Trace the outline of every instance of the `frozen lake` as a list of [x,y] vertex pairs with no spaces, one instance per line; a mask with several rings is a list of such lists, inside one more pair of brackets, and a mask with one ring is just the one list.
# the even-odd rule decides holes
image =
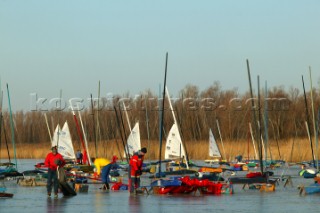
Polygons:
[[[205,196],[199,194],[193,195],[190,194],[186,195],[131,195],[126,191],[115,191],[105,192],[100,190],[101,184],[90,184],[88,193],[79,193],[73,197],[64,197],[60,193],[58,199],[50,198],[46,198],[46,187],[25,187],[17,185],[15,180],[5,181],[7,192],[15,194],[13,198],[0,199],[0,213],[13,212],[25,213],[30,212],[115,212],[137,212],[141,213],[146,212],[159,213],[163,212],[167,213],[172,212],[178,213],[183,212],[233,212],[237,213],[260,212],[280,213],[295,212],[319,212],[320,194],[314,195],[300,196],[297,187],[300,183],[308,184],[313,180],[296,177],[300,168],[292,168],[288,171],[293,177],[293,187],[289,186],[284,188],[282,183],[277,187],[275,192],[260,192],[256,190],[243,189],[240,185],[235,185],[235,194],[231,195]],[[40,160],[27,159],[25,160],[18,160],[18,170],[21,172],[25,170],[30,170]],[[274,172],[280,174],[282,170]],[[143,181],[149,181],[147,178]]]

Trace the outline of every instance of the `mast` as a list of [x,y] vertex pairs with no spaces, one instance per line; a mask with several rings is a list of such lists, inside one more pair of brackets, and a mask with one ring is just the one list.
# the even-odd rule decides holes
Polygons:
[[[309,122],[305,121],[305,124],[308,137],[309,141],[311,140],[311,136],[309,128],[308,123]],[[313,156],[314,158],[314,154],[312,154]]]
[[251,122],[249,122],[249,128],[252,141],[255,155],[255,159],[258,159],[257,151],[256,150],[255,141],[252,128]]
[[163,93],[162,106],[161,110],[158,111],[161,112],[160,133],[160,142],[159,147],[160,145],[159,152],[159,177],[161,177],[161,164],[162,148],[162,144],[163,128],[164,112],[165,95],[166,93],[166,83],[167,71],[168,55],[168,51],[166,54],[165,71],[164,82]]
[[[129,163],[130,158],[129,156],[129,152],[128,148],[125,144],[123,136],[121,129],[120,123],[117,111],[116,106],[114,106],[115,113],[116,115],[116,119],[118,127],[119,132],[122,142],[123,146],[126,156],[127,163]],[[125,133],[124,134],[125,136]]]
[[[263,154],[263,152],[265,157],[265,153],[267,152],[267,147],[265,147],[265,144],[263,139],[263,135],[261,133],[260,137],[262,149],[261,150],[262,155]],[[263,128],[260,126],[260,122],[258,120],[257,124],[258,122],[258,128],[261,129]],[[266,157],[265,158],[266,160]]]
[[[312,78],[311,73],[311,67],[309,66],[310,83],[311,88],[310,92],[311,100],[312,113],[313,121],[314,132],[315,144],[316,145],[315,150],[316,148],[315,155],[316,155],[315,158],[317,161],[318,163],[318,139],[316,123],[314,107],[313,96]],[[318,164],[317,162],[316,167],[319,172],[319,163]]]
[[[310,124],[308,111],[308,107],[306,95],[304,83],[303,77],[302,75],[302,80],[304,95],[305,104],[306,120],[306,125],[308,133],[309,135],[310,133]],[[310,135],[309,138],[312,153],[313,163],[315,168],[316,168],[315,161],[314,152],[313,148],[312,139]]]
[[216,122],[217,126],[220,139],[223,151],[225,160],[227,159],[226,153],[225,150],[224,145],[221,134],[219,123],[218,119],[216,119]]
[[[129,130],[130,134],[129,132],[129,138],[130,136],[130,135],[132,131],[132,130],[128,114],[126,108],[124,101],[122,101],[123,109],[124,110],[128,125]],[[126,139],[126,146],[125,153],[127,150],[127,152],[130,156],[130,151],[127,138]],[[125,136],[126,136],[125,129],[125,128],[122,117],[121,110],[120,111],[120,116],[122,123],[124,131]],[[119,110],[120,108],[120,101],[119,103]],[[137,151],[139,150],[134,150]],[[125,154],[126,156],[126,153]]]
[[2,117],[3,128],[4,134],[4,138],[6,143],[6,147],[9,161],[10,164],[11,162],[11,158],[8,145],[7,132],[5,126],[4,120],[3,119],[3,115]]
[[7,85],[7,89],[8,101],[9,105],[10,117],[11,133],[12,137],[12,143],[14,152],[15,166],[18,171],[17,163],[16,154],[15,140],[14,133],[14,128],[13,119],[11,105],[10,96],[8,84]]
[[[120,104],[119,102],[119,107],[118,105],[119,109],[120,119],[123,131],[125,140],[127,143],[128,138],[127,137],[125,128],[122,114]],[[129,153],[129,149],[127,149],[128,151],[128,155]],[[130,160],[130,157],[129,158]]]
[[[1,97],[0,102],[1,100],[0,107],[0,150],[1,152],[2,136],[2,130],[3,128],[5,143],[6,143],[6,147],[8,156],[9,163],[11,163],[11,159],[8,145],[7,135],[5,127],[5,123],[4,123],[2,110],[3,104],[3,92],[1,89]],[[1,79],[0,81],[0,90],[1,88]]]
[[[265,158],[267,161],[267,150],[269,146],[268,145],[268,100],[267,102],[268,94],[267,85],[267,81],[265,81],[265,97],[264,110],[265,108],[264,113],[264,126],[265,132],[264,136],[265,140],[264,139],[265,143]],[[281,157],[280,155],[280,159],[281,161]],[[272,158],[271,159],[272,161]]]
[[[166,88],[165,87],[168,98],[170,109],[170,110],[172,113],[174,121],[174,123],[177,127],[179,133],[180,135],[180,130],[178,126],[178,125],[174,112],[171,102],[169,93],[167,87]],[[182,142],[181,140],[180,149],[180,153],[179,151],[180,155],[181,155],[181,149],[184,148],[185,154],[186,156],[183,157],[187,159],[185,159],[186,161],[186,166],[188,170],[189,168],[188,161],[189,161],[188,157],[188,153],[187,152],[186,147]],[[181,156],[180,157],[181,160]]]
[[174,123],[177,124],[176,117],[175,116],[171,102],[169,93],[167,87],[166,88],[166,93],[168,97],[169,104],[170,110],[172,112],[173,120],[174,118]]
[[129,118],[126,108],[124,101],[122,102],[123,106],[127,121],[129,129],[130,133],[132,129],[131,126],[129,119]]
[[[91,161],[88,150],[87,141],[85,145],[84,142],[81,132],[78,121],[73,108],[72,105],[71,100],[70,102],[70,106],[73,116],[76,126],[77,132],[79,136],[82,146],[82,147],[84,150],[84,154],[88,159],[89,165],[91,165]],[[82,127],[82,130],[83,128],[82,121],[80,115],[80,110],[78,106],[78,111]],[[84,130],[83,131],[85,137],[85,133]]]
[[[260,94],[260,79],[258,74],[257,78],[258,84],[258,129],[259,133],[258,131],[259,137],[257,139],[258,143],[260,146],[259,152],[260,164],[261,173],[263,174],[264,169],[263,168],[262,149],[262,145],[263,145],[261,138],[261,135],[262,137],[260,122],[261,124],[261,115]],[[268,182],[268,179],[267,180]]]
[[50,139],[50,142],[52,142],[52,138],[51,133],[48,122],[46,113],[44,113],[45,120],[48,131]]
[[[255,103],[254,103],[252,87],[251,81],[251,77],[249,63],[248,59],[246,60],[247,66],[248,75],[249,83],[250,92],[251,100],[251,104],[252,108],[251,110],[253,115],[253,119],[255,131],[254,133],[255,133],[258,143],[258,149],[261,150],[262,148],[260,142],[259,144],[260,138],[260,136],[258,136],[258,131],[256,115],[255,108]],[[259,151],[259,156],[261,171],[261,173],[263,173],[262,156],[261,157],[262,152]]]
[[146,120],[147,134],[148,146],[148,150],[150,150],[150,138],[149,125],[149,121],[148,114],[147,103],[148,105],[146,98],[145,99],[145,106],[146,116]]
[[98,157],[97,148],[97,140],[96,131],[95,124],[94,107],[92,95],[91,93],[91,104],[92,112],[93,124],[93,128],[95,143],[95,154],[96,158]]
[[[88,160],[90,166],[92,163],[89,150],[88,145],[87,137],[84,127],[81,114],[80,109],[79,111],[78,109],[78,114],[80,122],[83,135],[85,146],[85,148],[84,148],[86,152],[85,155],[86,153]],[[78,108],[79,109],[79,105]],[[81,136],[81,133],[80,134]]]
[[97,127],[96,125],[97,129],[96,127],[96,134],[95,136],[97,137],[96,141],[99,142],[100,142],[101,138],[100,126],[99,122],[99,118],[100,102],[100,81],[99,79],[98,86],[98,93],[97,108],[96,123]]
[[58,112],[58,126],[57,141],[57,152],[58,150],[59,144],[60,130],[60,111],[62,108],[61,103],[62,95],[62,91],[60,88],[60,94],[59,99],[60,105],[58,110],[57,108]]

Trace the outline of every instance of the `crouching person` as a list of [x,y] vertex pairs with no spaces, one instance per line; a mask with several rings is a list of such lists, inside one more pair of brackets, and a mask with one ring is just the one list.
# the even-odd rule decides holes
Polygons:
[[119,166],[116,162],[118,158],[116,157],[118,156],[113,156],[112,161],[108,164],[102,168],[101,173],[102,182],[104,183],[103,187],[101,188],[104,190],[109,190],[110,188],[110,181],[111,183],[110,179],[109,174],[110,176],[110,172],[112,169],[116,169],[120,167]]

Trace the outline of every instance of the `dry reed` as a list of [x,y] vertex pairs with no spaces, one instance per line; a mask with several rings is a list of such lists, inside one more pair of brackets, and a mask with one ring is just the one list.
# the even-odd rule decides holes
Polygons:
[[[290,140],[278,141],[279,145],[279,151],[276,141],[269,141],[270,147],[267,154],[269,159],[281,159],[292,162],[297,162],[312,159],[310,144],[307,139],[294,140],[296,141]],[[44,159],[50,151],[50,142],[35,144],[16,144],[16,154],[18,159]],[[102,141],[97,144],[97,156],[96,154],[94,141],[89,143],[90,157],[102,157],[110,158],[114,155],[116,155],[124,160],[123,153],[123,145],[118,141],[112,140],[114,141]],[[242,141],[224,141],[225,154],[227,160],[233,160],[238,155],[242,155],[244,159],[248,158],[253,159],[255,155],[252,143],[244,140]],[[208,141],[188,141],[185,143],[189,157],[189,159],[198,160],[209,159],[208,150]],[[149,147],[146,159],[151,160],[157,160],[159,155],[159,141],[150,141],[148,146],[148,141],[144,140],[142,142],[142,146]],[[2,146],[0,158],[4,159],[8,159],[8,154],[6,149]],[[11,145],[9,145],[9,152],[12,159],[13,157],[13,150]],[[220,141],[219,140],[218,145],[223,156],[224,154]],[[165,145],[163,140],[162,155],[164,156]],[[75,146],[75,151],[81,146],[79,145]],[[293,151],[292,150],[292,145],[294,142]]]

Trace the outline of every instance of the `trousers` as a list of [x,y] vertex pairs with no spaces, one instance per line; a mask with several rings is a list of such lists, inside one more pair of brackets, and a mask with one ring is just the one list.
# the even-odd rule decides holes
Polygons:
[[51,193],[52,189],[53,186],[54,192],[56,195],[58,192],[58,188],[59,184],[58,182],[57,171],[55,170],[48,169],[47,187],[47,192],[50,193]]

